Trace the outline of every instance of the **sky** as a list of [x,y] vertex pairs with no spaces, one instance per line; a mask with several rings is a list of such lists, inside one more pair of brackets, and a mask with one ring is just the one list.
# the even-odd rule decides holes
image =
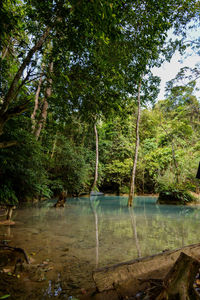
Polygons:
[[[154,68],[152,69],[153,75],[158,76],[161,78],[160,88],[160,92],[158,96],[158,100],[163,100],[165,97],[165,90],[166,82],[174,78],[177,74],[181,68],[186,66],[189,67],[194,67],[196,63],[200,63],[200,59],[199,55],[193,53],[193,54],[189,56],[184,58],[178,51],[176,51],[173,56],[170,62],[166,62],[159,68]],[[198,34],[195,30],[195,32],[192,32],[188,33],[188,39],[195,39],[199,33],[198,31]],[[200,101],[200,91],[199,91],[195,93],[195,94]],[[200,79],[197,83],[197,84],[200,89]],[[169,33],[169,37],[171,37],[174,35],[171,33]],[[191,54],[191,50],[188,50],[188,54],[190,52]]]

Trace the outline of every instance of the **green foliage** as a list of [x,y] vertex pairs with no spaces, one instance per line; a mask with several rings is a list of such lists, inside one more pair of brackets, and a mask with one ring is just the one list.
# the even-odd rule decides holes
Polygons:
[[74,195],[79,195],[81,192],[88,191],[90,182],[89,179],[88,174],[90,170],[90,166],[88,160],[88,153],[82,147],[76,146],[65,138],[65,137],[60,135],[57,141],[56,149],[55,154],[50,164],[50,170],[51,189],[55,192],[62,189],[67,190],[69,194]]
[[0,205],[14,205],[18,204],[18,200],[15,194],[15,192],[12,187],[11,182],[6,182],[8,183],[1,183],[0,186]]
[[185,191],[185,187],[178,186],[172,185],[173,186],[168,186],[166,190],[166,188],[160,191],[158,199],[158,203],[163,204],[184,204],[184,205],[188,203],[195,202],[196,200],[196,198],[190,194],[186,189]]
[[[152,76],[150,71],[153,66],[159,66],[165,59],[169,60],[176,48],[182,46],[178,42],[169,45],[165,44],[168,30],[173,27],[184,34],[186,23],[197,17],[198,6],[195,0],[161,1],[107,1],[103,0],[89,1],[71,1],[3,0],[0,15],[0,62],[1,66],[0,79],[0,128],[1,142],[18,141],[15,147],[0,149],[1,166],[0,171],[1,193],[1,202],[13,202],[49,196],[65,188],[71,194],[76,195],[88,191],[93,179],[95,160],[95,147],[93,125],[97,123],[99,134],[99,184],[102,189],[108,188],[120,192],[127,191],[134,153],[136,111],[135,106],[138,82],[142,78],[141,101],[143,106],[141,119],[140,142],[140,150],[136,178],[136,190],[144,192],[155,192],[170,173],[171,182],[176,177],[191,189],[199,188],[195,175],[195,167],[198,161],[199,141],[199,103],[192,94],[196,85],[192,82],[186,87],[168,84],[168,98],[156,104],[154,102],[158,93],[159,78]],[[38,126],[44,102],[45,89],[51,77],[52,81],[52,93],[48,100],[48,113],[43,125],[40,137],[37,142],[32,132],[30,117],[33,111],[33,102],[41,73],[43,81],[39,97],[39,105],[36,117],[36,126]],[[47,35],[39,47],[35,46],[46,31]],[[53,62],[54,66],[51,76],[48,72],[49,62]],[[183,69],[178,78],[183,78]],[[145,107],[150,102],[152,109]]]
[[45,155],[42,150],[40,143],[36,141],[34,137],[27,130],[27,123],[25,118],[20,118],[20,120],[13,120],[8,123],[6,128],[5,135],[6,139],[17,140],[17,146],[9,148],[3,149],[2,148],[0,152],[1,168],[0,180],[12,196],[14,199],[18,199],[18,201],[22,201],[34,198],[47,197],[51,197],[51,192],[48,186],[48,178],[47,173],[45,169]]
[[8,294],[7,294],[2,296],[1,295],[0,299],[6,299],[10,297],[12,295]]

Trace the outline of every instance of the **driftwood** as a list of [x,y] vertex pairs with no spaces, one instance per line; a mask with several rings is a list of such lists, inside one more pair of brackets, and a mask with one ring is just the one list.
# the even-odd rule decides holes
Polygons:
[[[167,251],[159,254],[122,263],[112,266],[99,269],[93,272],[93,279],[96,285],[97,291],[102,292],[108,290],[115,289],[117,285],[121,287],[127,294],[131,286],[131,293],[137,293],[141,288],[141,284],[140,279],[150,279],[148,278],[162,279],[163,280],[178,258],[181,252],[191,256],[196,259],[200,261],[200,243],[181,248],[176,250],[171,251]],[[167,278],[164,283],[167,284]]]
[[5,225],[11,225],[16,224],[12,221],[11,220],[14,208],[15,210],[16,208],[16,206],[12,205],[4,205],[6,206],[1,206],[0,209],[0,216],[6,216],[6,220],[4,221],[0,221],[0,224]]
[[54,207],[58,208],[56,207],[64,207],[65,205],[67,194],[67,192],[66,191],[62,191],[59,196],[57,201],[54,206]]

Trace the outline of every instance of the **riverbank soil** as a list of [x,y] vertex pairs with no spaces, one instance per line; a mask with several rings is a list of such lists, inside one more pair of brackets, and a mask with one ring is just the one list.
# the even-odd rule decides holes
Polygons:
[[[88,291],[95,291],[95,285],[92,276],[92,271],[94,270],[94,266],[90,265],[90,261],[81,261],[75,257],[65,257],[65,263],[55,263],[47,259],[39,262],[36,257],[29,256],[29,264],[20,251],[15,251],[12,249],[21,249],[1,244],[0,247],[0,298],[5,297],[11,300],[23,300],[30,299],[28,300],[43,299],[69,299],[73,296],[78,298],[88,293]],[[68,252],[67,248],[65,252]]]
[[[181,250],[170,251],[149,257],[135,260],[131,262],[123,263],[94,271],[94,266],[88,261],[84,261],[80,260],[75,257],[69,257],[65,259],[65,263],[55,264],[48,260],[38,263],[31,257],[29,265],[25,260],[21,253],[14,254],[11,259],[9,251],[6,249],[4,255],[1,250],[0,273],[0,298],[4,296],[11,300],[59,299],[103,300],[136,299],[144,299],[146,293],[150,288],[155,287],[159,290],[159,286],[173,265],[182,250],[196,257],[200,258],[200,244],[185,247]],[[119,274],[121,277],[121,282],[119,279]],[[132,274],[133,269],[136,273]]]

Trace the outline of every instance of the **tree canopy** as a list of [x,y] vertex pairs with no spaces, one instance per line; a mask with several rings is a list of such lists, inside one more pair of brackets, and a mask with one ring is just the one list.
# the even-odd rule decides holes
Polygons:
[[[1,189],[0,199],[18,201],[36,198],[50,197],[63,189],[67,189],[72,196],[87,192],[91,184],[95,160],[95,146],[92,129],[95,122],[99,133],[99,150],[101,154],[99,165],[99,186],[104,190],[127,191],[130,179],[131,157],[134,153],[134,130],[138,85],[141,81],[141,141],[136,180],[136,191],[141,192],[156,192],[169,172],[173,172],[193,189],[197,186],[193,175],[188,175],[190,167],[195,168],[196,158],[189,164],[189,160],[183,177],[181,175],[181,167],[187,158],[186,150],[190,146],[192,151],[198,147],[196,136],[199,123],[198,117],[199,103],[193,94],[195,79],[186,86],[174,86],[172,82],[168,84],[168,94],[165,100],[155,103],[159,87],[159,78],[153,76],[151,72],[152,67],[161,65],[163,61],[169,60],[176,49],[185,49],[184,37],[189,22],[199,20],[199,2],[194,0],[163,1],[139,0],[114,1],[96,0],[85,1],[67,0],[46,1],[28,0],[2,0],[0,14],[0,147],[1,165],[0,169]],[[167,41],[168,29],[172,29],[178,34],[184,38],[172,44]]]

